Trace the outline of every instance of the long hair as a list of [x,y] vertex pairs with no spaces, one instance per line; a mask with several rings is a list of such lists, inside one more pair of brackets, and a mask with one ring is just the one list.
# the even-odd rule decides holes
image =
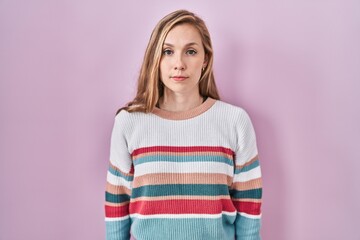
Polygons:
[[116,115],[122,110],[130,112],[143,112],[148,113],[152,111],[158,102],[159,98],[163,96],[164,90],[164,86],[160,79],[160,68],[159,68],[162,55],[162,50],[165,39],[169,31],[176,26],[185,23],[190,24],[197,28],[201,36],[207,62],[207,64],[199,80],[199,92],[202,97],[210,97],[219,100],[220,98],[215,82],[213,71],[213,50],[210,35],[204,21],[193,13],[186,10],[178,10],[167,15],[158,22],[152,33],[146,50],[138,79],[136,98],[126,104],[126,106],[117,110]]

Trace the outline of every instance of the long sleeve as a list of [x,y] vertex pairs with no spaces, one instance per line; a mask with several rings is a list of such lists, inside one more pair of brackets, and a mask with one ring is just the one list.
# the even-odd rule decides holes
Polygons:
[[233,181],[230,192],[231,198],[235,207],[237,210],[237,214],[235,222],[235,239],[240,240],[260,240],[261,214],[262,190],[262,180],[257,148],[255,132],[249,116],[243,109],[240,113],[237,123],[237,148],[235,154],[235,168]]
[[125,129],[126,125],[124,111],[121,111],[115,118],[111,138],[109,167],[107,173],[105,197],[105,212],[106,234],[106,240],[130,240],[130,227],[131,223],[129,215],[129,207],[132,185],[134,168],[133,167],[131,156],[127,148],[127,143],[125,137]]

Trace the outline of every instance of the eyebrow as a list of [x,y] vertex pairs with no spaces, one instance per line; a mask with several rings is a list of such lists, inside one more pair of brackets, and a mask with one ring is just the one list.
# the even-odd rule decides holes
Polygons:
[[[185,47],[195,45],[199,45],[199,44],[195,42],[191,42],[189,43],[188,43],[184,46],[187,46]],[[169,43],[164,43],[164,45],[172,47],[174,47],[174,45]]]

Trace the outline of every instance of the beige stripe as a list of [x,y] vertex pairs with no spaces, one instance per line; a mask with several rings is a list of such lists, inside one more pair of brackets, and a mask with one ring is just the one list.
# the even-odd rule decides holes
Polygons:
[[247,198],[243,199],[232,199],[232,201],[246,202],[261,203],[262,203],[262,199],[254,199]]
[[[148,201],[169,200],[179,200],[183,199],[188,200],[186,199],[199,200],[213,200],[230,199],[229,195],[221,195],[217,196],[178,196],[150,197],[139,197],[135,199],[130,199],[132,200],[124,202],[120,203],[114,203],[106,201],[105,200],[105,205],[110,206],[120,206],[127,205],[134,202],[141,201]],[[245,199],[231,199],[233,201],[245,202],[262,203],[262,199],[253,199],[247,198]]]
[[173,184],[226,184],[231,187],[232,182],[232,178],[225,174],[201,173],[156,173],[154,174],[148,174],[137,177],[134,178],[133,184],[133,188],[148,185]]
[[140,197],[133,199],[131,199],[131,202],[142,201],[149,201],[168,200],[182,200],[180,199],[189,200],[215,200],[226,199],[230,199],[230,196],[228,195],[209,196],[192,196],[188,195],[184,196],[178,195],[174,195],[172,196],[168,196],[150,197]]
[[257,155],[254,157],[249,161],[242,165],[236,165],[236,169],[240,169],[251,164],[257,160],[258,159],[258,155]]
[[243,182],[236,182],[232,184],[231,188],[237,190],[248,190],[253,189],[262,188],[262,179],[260,178],[256,178],[258,179],[253,179],[249,181]]
[[183,120],[192,118],[197,116],[211,108],[217,100],[210,97],[206,97],[208,98],[200,105],[194,108],[189,110],[176,112],[164,110],[157,107],[154,107],[152,113],[166,119],[173,120]]
[[106,184],[106,191],[113,194],[126,194],[130,195],[131,194],[131,190],[127,188],[124,186],[117,186],[113,185],[108,182]]
[[137,160],[136,159],[148,156],[159,155],[178,156],[201,156],[205,155],[210,156],[222,156],[227,158],[231,160],[233,160],[233,155],[228,154],[221,152],[202,151],[186,152],[162,152],[158,151],[156,152],[150,152],[137,155],[133,157],[133,160]]
[[105,205],[110,206],[118,207],[121,206],[125,205],[129,205],[130,201],[128,201],[120,203],[114,203],[106,201],[105,200]]
[[109,166],[119,172],[126,176],[133,176],[133,173],[127,173],[121,170],[110,162]]

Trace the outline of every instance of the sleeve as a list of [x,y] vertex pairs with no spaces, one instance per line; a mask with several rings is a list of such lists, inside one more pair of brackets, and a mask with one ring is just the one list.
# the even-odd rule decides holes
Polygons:
[[231,199],[237,211],[235,223],[235,240],[260,240],[261,214],[262,190],[262,180],[257,148],[255,132],[252,123],[248,114],[242,108],[242,110],[238,119],[236,128],[237,130],[237,147],[234,158],[235,164],[233,182],[230,191]]
[[121,111],[118,115],[116,115],[111,135],[110,152],[110,158],[106,180],[105,203],[105,217],[106,239],[109,240],[130,240],[130,228],[131,222],[129,214],[129,207],[132,185],[134,169],[132,162],[131,155],[128,150],[124,132],[126,125],[124,121],[124,117],[125,111]]

